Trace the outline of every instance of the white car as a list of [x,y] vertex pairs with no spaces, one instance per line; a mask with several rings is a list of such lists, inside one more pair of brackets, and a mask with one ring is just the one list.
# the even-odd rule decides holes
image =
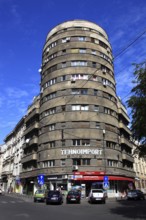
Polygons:
[[90,203],[94,203],[100,201],[104,204],[106,203],[107,194],[106,191],[105,191],[102,189],[91,189],[90,194],[89,192],[88,202]]

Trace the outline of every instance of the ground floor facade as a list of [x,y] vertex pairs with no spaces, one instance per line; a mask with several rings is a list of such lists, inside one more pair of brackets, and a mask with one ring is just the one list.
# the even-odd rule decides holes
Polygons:
[[[91,171],[86,171],[82,172],[75,172],[71,174],[57,175],[45,175],[41,174],[44,176],[44,180],[43,184],[40,185],[38,180],[38,176],[33,177],[23,178],[20,180],[23,190],[22,190],[24,194],[26,194],[33,195],[38,188],[41,188],[51,190],[55,189],[60,188],[63,193],[65,194],[70,190],[75,188],[81,191],[82,195],[82,197],[87,197],[92,187],[93,188],[102,188],[106,190],[108,194],[108,197],[125,196],[128,190],[131,189],[135,188],[135,179],[130,177],[121,176],[113,175],[107,175],[103,172]],[[106,178],[106,183],[105,181]]]

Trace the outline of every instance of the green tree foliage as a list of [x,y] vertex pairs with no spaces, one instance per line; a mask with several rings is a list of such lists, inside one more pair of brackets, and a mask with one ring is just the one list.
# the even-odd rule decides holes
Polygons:
[[131,124],[131,128],[133,135],[134,139],[135,139],[140,142],[139,151],[139,156],[146,156],[146,60],[145,62],[138,64],[133,64],[134,66],[134,75],[135,79],[133,83],[134,83],[134,86],[131,91],[132,93],[132,95],[127,102],[129,107],[131,108],[132,120]]

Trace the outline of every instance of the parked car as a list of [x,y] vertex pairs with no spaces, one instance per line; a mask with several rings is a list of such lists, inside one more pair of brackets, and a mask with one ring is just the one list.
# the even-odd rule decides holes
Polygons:
[[100,201],[101,202],[104,204],[106,203],[107,194],[105,190],[101,189],[91,189],[91,190],[88,197],[88,202],[91,203],[95,203]]
[[145,196],[143,192],[139,190],[135,189],[136,190],[132,190],[128,191],[127,195],[127,199],[130,200],[139,200],[137,199],[142,200],[140,199],[144,200],[145,200]]
[[43,190],[40,189],[36,191],[34,195],[34,202],[40,201],[44,202],[46,198],[46,192],[47,191]]
[[80,203],[81,201],[81,193],[80,192],[76,190],[77,191],[73,190],[70,190],[72,191],[69,191],[66,197],[66,203]]
[[61,192],[57,190],[51,190],[49,191],[48,192],[46,198],[46,205],[51,204],[60,204],[60,206],[63,202],[63,196]]

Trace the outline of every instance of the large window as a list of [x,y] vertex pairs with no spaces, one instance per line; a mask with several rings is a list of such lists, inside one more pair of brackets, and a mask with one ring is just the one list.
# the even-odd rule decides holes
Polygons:
[[77,38],[79,39],[77,40],[81,41],[85,41],[86,39],[86,37],[81,36]]
[[72,61],[71,64],[71,66],[87,66],[87,61]]
[[45,161],[42,163],[43,167],[44,168],[49,167],[51,167],[55,166],[55,160],[47,160],[49,161]]
[[85,95],[88,93],[88,89],[72,89],[72,94],[78,94],[76,95],[80,94]]
[[108,166],[113,167],[118,167],[118,161],[114,160],[107,160],[107,162]]
[[82,159],[82,165],[90,165],[90,159]]
[[73,142],[73,146],[90,146],[90,140],[88,139],[73,139],[72,142]]
[[88,105],[72,105],[72,110],[74,111],[78,111],[80,110],[84,111],[88,111],[89,107]]
[[66,165],[66,160],[65,159],[61,159],[61,164],[59,165],[64,166]]
[[49,124],[49,131],[51,131],[55,130],[55,124],[51,124],[50,126]]
[[72,75],[71,79],[78,80],[76,79],[81,79],[88,80],[89,75],[87,74],[72,74]]

